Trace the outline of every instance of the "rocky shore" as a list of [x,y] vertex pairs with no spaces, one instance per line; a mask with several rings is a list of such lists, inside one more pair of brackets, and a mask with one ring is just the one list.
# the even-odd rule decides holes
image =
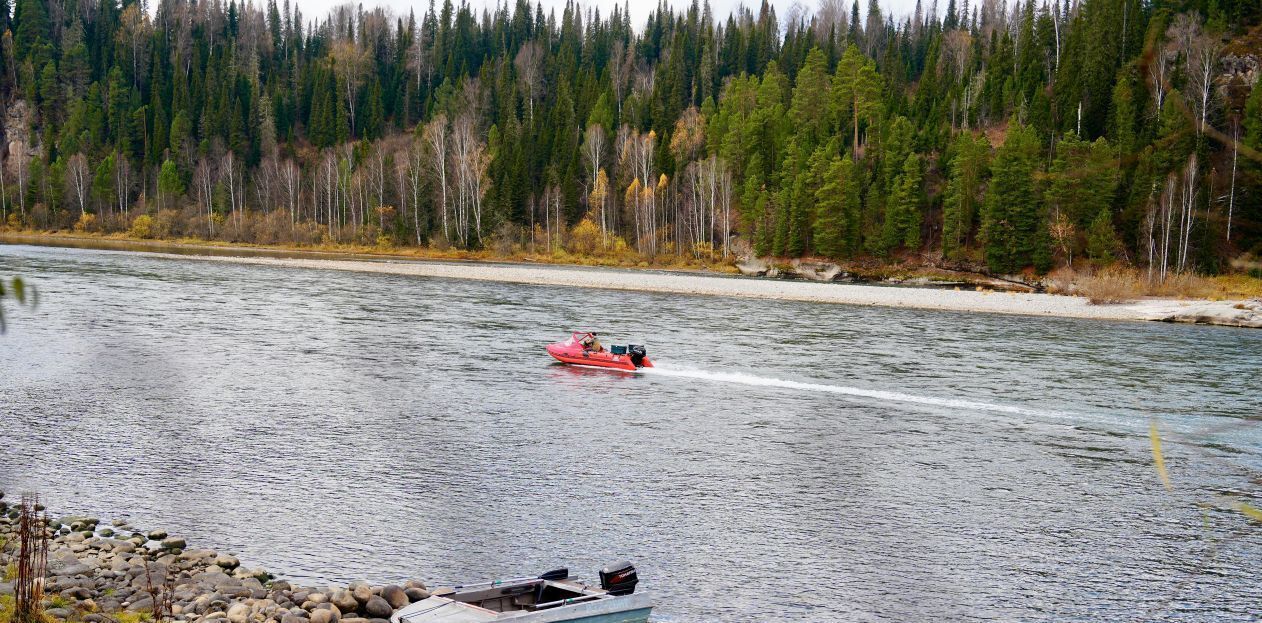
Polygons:
[[[234,555],[188,546],[185,539],[160,530],[140,531],[121,519],[104,524],[94,517],[68,516],[50,520],[44,604],[46,614],[54,621],[93,623],[135,623],[156,618],[192,623],[385,623],[396,609],[430,596],[424,584],[416,580],[381,586],[356,581],[347,586],[304,587],[279,579],[262,569],[244,567]],[[0,569],[6,569],[16,555],[17,509],[6,503],[0,491]],[[0,600],[13,593],[11,578],[0,576]]]

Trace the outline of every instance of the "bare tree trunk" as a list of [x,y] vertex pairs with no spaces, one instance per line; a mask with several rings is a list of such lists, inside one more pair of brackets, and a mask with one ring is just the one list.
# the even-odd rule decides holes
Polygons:
[[1240,138],[1240,121],[1237,116],[1234,120],[1232,142],[1233,151],[1232,160],[1232,164],[1228,211],[1226,229],[1226,240],[1230,243],[1231,235],[1237,170],[1238,160],[1238,149]]

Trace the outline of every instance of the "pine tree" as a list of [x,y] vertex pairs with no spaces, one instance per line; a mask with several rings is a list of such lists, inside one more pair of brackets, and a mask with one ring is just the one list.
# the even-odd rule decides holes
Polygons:
[[859,133],[861,121],[871,119],[877,112],[880,106],[880,96],[881,82],[874,63],[863,55],[855,45],[851,43],[838,63],[832,84],[834,114],[845,123],[849,123],[853,133],[853,154],[859,154]]
[[1099,264],[1108,264],[1116,259],[1120,243],[1114,227],[1111,213],[1108,207],[1104,207],[1091,222],[1088,234],[1087,252],[1090,259]]

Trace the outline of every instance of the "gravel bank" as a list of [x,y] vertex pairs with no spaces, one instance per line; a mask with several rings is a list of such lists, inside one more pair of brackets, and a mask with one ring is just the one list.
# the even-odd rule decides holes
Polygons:
[[1121,305],[1092,305],[1085,298],[1035,293],[1004,293],[984,291],[862,285],[716,276],[697,274],[596,268],[408,261],[385,261],[168,255],[173,258],[261,265],[350,271],[525,284],[702,295],[742,297],[931,310],[1111,320],[1184,322],[1262,328],[1262,301],[1199,301],[1151,300]]

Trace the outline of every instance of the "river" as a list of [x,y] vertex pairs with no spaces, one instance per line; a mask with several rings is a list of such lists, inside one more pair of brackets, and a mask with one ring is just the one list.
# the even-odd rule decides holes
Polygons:
[[[625,557],[636,563],[660,621],[1164,620],[1245,622],[1262,612],[1262,528],[1228,507],[1262,483],[1262,331],[1207,327],[1000,316],[518,285],[214,262],[138,253],[0,245],[0,276],[21,275],[40,288],[35,312],[5,306],[9,332],[0,337],[0,491],[38,490],[50,508],[167,529],[194,544],[238,553],[245,564],[310,583],[423,578],[432,584],[531,574],[562,565],[592,580],[599,566]],[[636,374],[554,366],[542,345],[588,326],[612,341],[643,340],[659,368]],[[1163,432],[1173,491],[1164,490],[1153,464],[1147,429],[1154,420]]]

